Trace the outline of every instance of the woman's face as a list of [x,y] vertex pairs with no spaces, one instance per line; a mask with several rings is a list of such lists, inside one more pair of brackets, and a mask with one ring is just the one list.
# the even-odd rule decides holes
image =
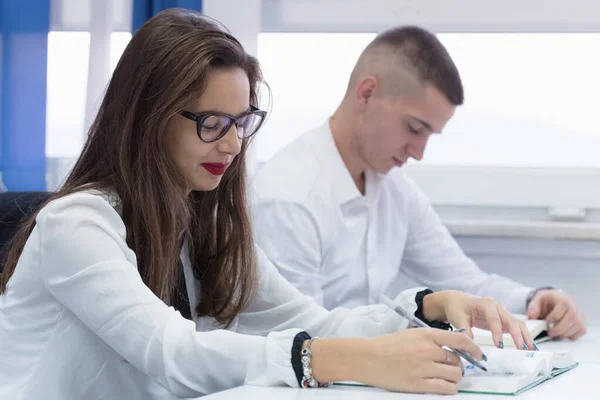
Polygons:
[[[185,180],[188,191],[210,191],[216,188],[234,159],[241,152],[242,140],[238,136],[236,124],[232,124],[223,136],[218,140],[208,143],[200,139],[196,122],[181,115],[177,115],[169,121],[167,128],[166,143],[168,153]],[[249,110],[250,88],[248,77],[244,70],[237,68],[212,70],[207,77],[207,84],[203,93],[194,104],[184,111],[198,115],[206,113],[225,114],[233,118],[237,118],[243,115]],[[227,126],[220,123],[228,118],[215,118],[211,117],[206,119],[202,125],[201,132],[202,138],[212,140]]]

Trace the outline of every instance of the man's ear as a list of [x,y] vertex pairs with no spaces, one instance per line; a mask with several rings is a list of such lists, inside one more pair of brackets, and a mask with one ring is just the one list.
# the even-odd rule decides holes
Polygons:
[[367,76],[361,80],[357,86],[355,94],[356,95],[356,99],[359,105],[365,105],[373,99],[374,94],[378,87],[378,79],[372,76]]

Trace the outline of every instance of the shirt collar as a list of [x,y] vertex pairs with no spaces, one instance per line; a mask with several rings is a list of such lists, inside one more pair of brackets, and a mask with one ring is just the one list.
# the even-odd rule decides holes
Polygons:
[[[350,201],[363,197],[356,185],[343,160],[335,143],[328,119],[317,132],[316,143],[315,147],[318,159],[324,173],[331,177],[331,187],[337,204],[341,206]],[[366,197],[369,202],[373,201],[378,197],[380,185],[381,175],[371,171],[366,171],[365,176]]]

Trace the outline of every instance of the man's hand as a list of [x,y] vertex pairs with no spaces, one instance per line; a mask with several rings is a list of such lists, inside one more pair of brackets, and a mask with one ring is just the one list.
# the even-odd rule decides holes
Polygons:
[[565,337],[574,340],[586,333],[586,322],[583,314],[579,309],[573,297],[554,289],[546,289],[538,291],[529,304],[527,312],[530,319],[543,319],[547,321],[550,328],[548,334],[550,337],[557,338]]

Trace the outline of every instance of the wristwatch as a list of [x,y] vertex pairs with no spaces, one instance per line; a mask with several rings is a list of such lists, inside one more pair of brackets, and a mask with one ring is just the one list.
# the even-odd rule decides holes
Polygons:
[[529,304],[533,299],[538,292],[542,290],[555,290],[560,292],[563,290],[561,289],[556,287],[550,286],[545,286],[543,287],[539,287],[531,291],[528,295],[526,299],[526,309],[528,308]]

